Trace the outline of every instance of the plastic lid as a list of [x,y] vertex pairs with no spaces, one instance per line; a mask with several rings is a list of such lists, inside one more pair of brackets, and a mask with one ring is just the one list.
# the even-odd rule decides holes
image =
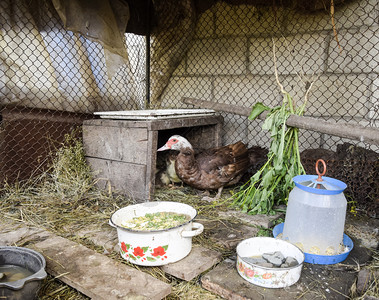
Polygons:
[[[339,180],[324,176],[323,176],[326,172],[326,165],[324,160],[320,159],[316,163],[316,173],[319,175],[299,175],[294,177],[293,180],[296,186],[301,189],[305,191],[317,194],[332,195],[342,193],[346,189],[347,185],[343,182]],[[318,167],[319,162],[323,163],[324,169],[322,173],[319,172]]]

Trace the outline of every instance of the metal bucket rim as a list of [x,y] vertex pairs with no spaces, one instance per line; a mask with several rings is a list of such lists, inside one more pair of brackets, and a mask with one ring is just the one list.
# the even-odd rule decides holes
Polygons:
[[0,287],[4,287],[8,288],[12,290],[19,290],[23,288],[26,283],[33,281],[42,280],[47,277],[47,274],[45,270],[46,266],[46,261],[42,254],[32,249],[24,247],[10,246],[0,246],[0,251],[5,250],[15,251],[23,253],[31,254],[38,259],[41,264],[41,268],[39,270],[32,274],[24,278],[15,281],[0,283]]

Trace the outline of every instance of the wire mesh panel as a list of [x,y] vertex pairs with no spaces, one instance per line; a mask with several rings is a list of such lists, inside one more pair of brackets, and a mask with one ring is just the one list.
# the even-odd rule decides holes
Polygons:
[[[101,44],[94,42],[65,29],[50,1],[41,1],[38,9],[41,13],[36,17],[34,10],[23,1],[1,1],[0,6],[0,99],[1,105],[0,178],[12,181],[27,178],[33,174],[46,163],[46,158],[55,144],[63,141],[64,135],[82,124],[83,119],[91,118],[93,111],[138,109],[144,104],[145,90],[141,81],[141,63],[132,65],[133,71],[125,64],[111,77],[107,69],[105,53]],[[131,59],[135,62],[141,59],[144,72],[144,51],[133,51],[133,47],[141,44],[141,36],[131,35],[128,37]]]
[[[102,44],[86,38],[82,35],[65,29],[51,1],[39,1],[37,9],[29,7],[33,2],[7,0],[0,2],[0,98],[2,113],[0,140],[1,178],[27,178],[46,158],[49,140],[61,141],[64,134],[97,111],[155,108],[192,108],[181,101],[184,96],[248,108],[259,102],[271,107],[281,105],[283,98],[278,82],[291,95],[298,106],[307,101],[304,116],[379,128],[379,43],[378,4],[376,0],[334,1],[335,7],[326,6],[318,7],[316,1],[283,1],[279,6],[257,1],[210,1],[175,0],[150,2],[155,14],[151,22],[151,43],[147,46],[144,35],[124,34],[128,63],[110,73],[109,58]],[[270,147],[270,136],[262,127],[262,120],[249,121],[245,116],[220,111],[224,118],[223,143],[227,144],[241,140],[249,144]],[[338,156],[338,149],[345,143],[351,143],[368,151],[360,160],[378,151],[378,146],[309,130],[300,130],[300,150],[321,148],[332,151]],[[378,164],[374,162],[366,173],[370,177],[370,199],[378,195],[377,176]],[[347,166],[343,158],[339,164]],[[150,57],[150,63],[146,64],[146,57]],[[345,173],[354,172],[346,168]]]
[[[378,32],[378,5],[376,1],[364,0],[335,5],[334,10],[328,5],[324,8],[304,10],[298,7],[266,7],[244,4],[232,5],[233,1],[218,2],[198,16],[194,35],[185,57],[176,69],[167,87],[162,95],[162,106],[167,107],[188,107],[181,102],[182,96],[250,108],[259,101],[270,107],[281,105],[283,98],[280,85],[293,97],[296,107],[306,102],[305,116],[317,118],[338,123],[343,122],[365,126],[378,127],[379,110],[378,85],[379,55]],[[309,130],[300,130],[300,150],[318,149],[318,151],[303,153],[303,163],[308,174],[315,174],[315,163],[318,158],[322,158],[322,150],[333,151],[327,160],[329,176],[333,176],[346,182],[349,186],[348,193],[351,200],[360,201],[359,206],[367,208],[378,199],[379,189],[377,182],[379,166],[378,159],[378,146]],[[222,112],[225,121],[223,129],[223,143],[226,144],[242,140],[249,144],[270,147],[270,137],[267,131],[262,130],[263,120],[250,121],[244,116]],[[363,169],[362,165],[369,166]]]
[[[376,1],[354,1],[336,7],[332,19],[329,8],[309,11],[283,7],[260,7],[249,5],[233,5],[223,2],[218,2],[199,16],[196,26],[195,36],[184,59],[175,71],[168,86],[162,96],[164,106],[182,106],[181,97],[190,97],[237,105],[250,108],[256,101],[272,107],[282,104],[282,97],[277,79],[291,95],[298,106],[303,103],[306,91],[313,84],[308,97],[305,115],[325,119],[377,127],[378,111],[378,32],[377,13],[378,7]],[[260,144],[269,145],[269,137],[261,131],[261,122],[249,123],[244,116],[225,115],[225,144],[241,139]],[[301,149],[324,147],[336,150],[336,145],[347,140],[317,132],[301,131]],[[363,147],[377,150],[377,146],[361,143]],[[275,44],[276,67],[274,63],[273,45]],[[274,75],[277,70],[278,78]]]

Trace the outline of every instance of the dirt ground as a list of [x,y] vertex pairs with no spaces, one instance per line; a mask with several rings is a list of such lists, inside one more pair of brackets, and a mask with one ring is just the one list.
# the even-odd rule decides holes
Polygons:
[[[379,219],[370,218],[365,214],[354,214],[348,212],[345,227],[345,233],[354,240],[354,247],[347,260],[337,265],[323,266],[305,264],[300,282],[289,289],[281,289],[277,290],[258,288],[245,281],[236,273],[235,264],[235,247],[241,240],[255,236],[272,236],[272,229],[274,225],[283,221],[283,212],[273,216],[249,216],[240,212],[232,210],[222,203],[203,203],[198,195],[188,195],[188,188],[179,188],[174,190],[162,190],[156,194],[155,199],[159,201],[165,201],[169,199],[190,204],[198,210],[197,222],[203,223],[205,229],[201,236],[193,238],[193,244],[199,246],[214,250],[220,253],[221,260],[208,270],[200,272],[196,278],[187,282],[180,280],[169,274],[162,274],[162,270],[155,268],[142,268],[142,272],[153,273],[158,279],[171,284],[174,291],[164,299],[262,299],[261,294],[266,299],[294,299],[294,295],[299,299],[362,299],[369,287],[367,283],[373,274],[377,277],[378,259],[377,253],[379,240]],[[60,236],[79,243],[117,261],[122,264],[126,263],[120,257],[118,251],[116,230],[108,225],[109,211],[103,209],[102,216],[98,223],[90,219],[90,227],[85,215],[70,216],[70,221],[63,226],[56,224],[50,229]],[[0,231],[0,245],[16,245],[28,247],[31,243],[26,233],[13,230],[19,225],[27,225],[19,218],[24,204],[18,203],[4,214],[7,225],[2,225]],[[59,299],[87,299],[87,297],[61,281],[62,278],[54,280],[50,279],[45,282],[40,295],[40,299],[58,299],[56,291],[60,289],[65,292]],[[43,217],[29,219],[26,211],[20,218],[28,219],[28,225],[47,228],[49,224],[40,223]],[[80,209],[84,211],[88,209],[93,213],[98,213],[102,208],[87,207],[83,205]],[[224,274],[229,274],[225,282],[219,282],[221,276],[216,276],[220,271]],[[54,209],[61,210],[59,206],[55,208],[50,206],[50,214]],[[41,207],[39,211],[42,215],[47,210]],[[233,286],[230,282],[230,278],[235,278]],[[374,290],[370,295],[379,290],[374,285]]]

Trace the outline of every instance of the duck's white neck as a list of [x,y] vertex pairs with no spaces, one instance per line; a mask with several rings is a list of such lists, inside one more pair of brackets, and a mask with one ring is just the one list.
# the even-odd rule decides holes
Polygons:
[[168,140],[171,141],[172,141],[171,149],[180,151],[182,149],[188,148],[193,149],[192,145],[190,143],[187,139],[183,137],[178,135],[174,135]]

